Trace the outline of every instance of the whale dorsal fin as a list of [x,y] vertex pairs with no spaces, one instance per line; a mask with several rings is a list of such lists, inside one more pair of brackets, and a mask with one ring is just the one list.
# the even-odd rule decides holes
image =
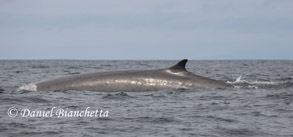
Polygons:
[[186,59],[184,59],[182,60],[175,65],[169,68],[169,69],[173,70],[182,71],[187,71],[185,67],[188,60]]

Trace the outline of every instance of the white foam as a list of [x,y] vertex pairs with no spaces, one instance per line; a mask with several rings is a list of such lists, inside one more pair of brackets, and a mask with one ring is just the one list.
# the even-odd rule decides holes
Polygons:
[[37,91],[37,85],[34,84],[36,83],[29,83],[31,84],[24,85],[18,88],[17,91],[26,90],[33,91]]
[[234,81],[227,81],[226,83],[232,84],[243,83],[246,81],[242,80],[241,79],[242,76],[240,76]]
[[255,86],[249,85],[248,88],[253,89],[258,89],[258,86]]
[[239,76],[236,80],[231,82],[232,81],[227,81],[227,83],[232,84],[248,84],[263,85],[276,85],[279,83],[268,81],[259,81],[255,80],[257,81],[252,81],[242,80],[241,77],[243,76]]

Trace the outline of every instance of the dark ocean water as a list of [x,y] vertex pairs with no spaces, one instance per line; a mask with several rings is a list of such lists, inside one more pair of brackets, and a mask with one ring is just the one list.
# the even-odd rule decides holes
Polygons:
[[[199,89],[183,89],[148,92],[118,92],[112,93],[85,91],[57,91],[43,92],[19,89],[19,87],[26,85],[28,90],[32,83],[61,76],[73,75],[82,73],[124,70],[158,69],[174,65],[178,61],[91,61],[85,60],[81,61],[67,60],[0,60],[0,109],[0,136],[6,137],[29,136],[43,137],[60,136],[123,136],[127,137],[138,136],[172,136],[177,137],[191,136],[222,137],[226,136],[286,137],[293,137],[293,61],[189,61],[186,68],[195,74],[230,83],[237,87],[232,89],[205,90]],[[57,110],[72,111],[85,111],[87,108],[92,111],[96,110],[103,111],[102,116],[94,117],[58,117],[57,114],[52,116],[33,116],[33,111],[37,112],[53,110],[54,114]],[[24,117],[25,110],[29,110],[31,115]],[[10,117],[7,113],[12,114],[19,114],[15,117]],[[18,110],[8,111],[10,107]]]

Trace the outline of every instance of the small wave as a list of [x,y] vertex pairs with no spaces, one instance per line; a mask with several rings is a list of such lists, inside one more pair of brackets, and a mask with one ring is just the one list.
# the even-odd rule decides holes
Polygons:
[[17,103],[15,102],[22,103],[50,103],[51,101],[41,98],[37,97],[29,97],[20,96],[16,97],[2,98],[1,97],[1,101],[9,103]]
[[237,120],[228,118],[221,117],[213,116],[206,116],[206,118],[210,118],[216,120],[217,121],[219,121],[231,123],[239,122]]
[[228,128],[218,127],[217,129],[220,131],[218,132],[224,135],[222,136],[254,136],[259,134],[259,132],[252,130],[244,128]]
[[17,91],[21,91],[25,90],[32,91],[37,91],[37,85],[36,87],[35,83],[29,83],[31,84],[24,85],[18,88]]
[[137,120],[137,122],[141,122],[146,123],[144,122],[155,123],[161,123],[159,124],[163,123],[176,122],[174,121],[176,120],[171,117],[150,117],[146,116],[148,117],[139,117]]
[[33,68],[39,68],[43,69],[50,68],[49,66],[45,65],[34,65],[30,67]]
[[122,92],[119,93],[114,94],[110,94],[110,93],[105,95],[105,96],[102,97],[102,99],[125,99],[134,98],[126,93]]

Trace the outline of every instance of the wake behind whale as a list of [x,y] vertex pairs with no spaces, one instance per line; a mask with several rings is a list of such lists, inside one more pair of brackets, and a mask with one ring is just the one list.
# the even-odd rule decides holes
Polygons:
[[199,76],[187,71],[185,67],[188,60],[187,59],[183,59],[175,65],[171,67],[163,69],[151,70],[136,70],[120,71],[102,72],[82,74],[64,77],[46,81],[42,82],[36,83],[36,90],[41,91],[66,90],[87,90],[92,91],[111,92],[124,91],[122,92],[143,91],[156,91],[170,89],[177,89],[181,88],[194,89],[198,88],[202,89],[213,88],[220,88],[233,87],[232,85],[222,82]]

